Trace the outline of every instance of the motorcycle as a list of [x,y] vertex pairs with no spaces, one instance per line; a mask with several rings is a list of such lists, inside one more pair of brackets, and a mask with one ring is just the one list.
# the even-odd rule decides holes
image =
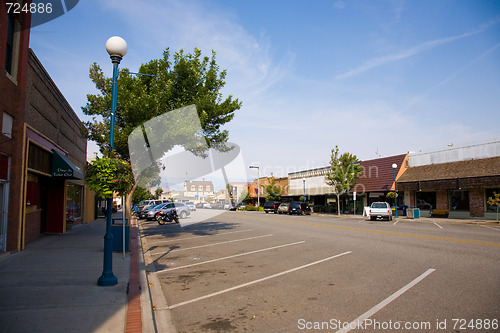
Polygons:
[[179,220],[178,215],[176,209],[170,209],[166,211],[160,211],[157,215],[157,220],[158,224],[163,225],[168,222],[172,222],[179,223]]

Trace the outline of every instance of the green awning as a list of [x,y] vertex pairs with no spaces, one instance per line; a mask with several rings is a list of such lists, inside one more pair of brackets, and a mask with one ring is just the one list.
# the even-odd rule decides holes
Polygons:
[[82,171],[69,160],[69,158],[59,153],[53,149],[52,164],[52,176],[55,177],[74,179],[83,179],[83,175]]

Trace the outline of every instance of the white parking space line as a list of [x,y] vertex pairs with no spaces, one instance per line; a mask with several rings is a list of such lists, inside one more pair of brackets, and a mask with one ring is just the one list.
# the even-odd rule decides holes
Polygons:
[[298,241],[300,242],[296,242],[277,246],[267,248],[248,252],[243,253],[229,256],[215,259],[197,263],[182,266],[164,269],[156,272],[158,273],[170,271],[186,268],[201,265],[211,263],[219,261],[238,257],[253,254],[271,250],[285,247],[295,245],[302,244],[306,242],[304,241]]
[[256,280],[235,286],[227,289],[216,292],[203,296],[190,300],[172,305],[167,308],[172,309],[185,305],[209,298],[229,292],[258,283],[277,277],[293,272],[315,265],[320,263],[352,253],[352,251],[348,251],[343,253],[339,254],[323,259],[301,266],[285,271],[266,277]]
[[482,227],[498,231],[500,231],[500,228],[496,228],[482,225],[479,225]]
[[363,327],[363,323],[369,318],[396,299],[404,293],[413,287],[433,272],[436,270],[434,269],[428,269],[428,270],[412,281],[372,308],[357,318],[347,325],[342,329],[337,331],[336,333],[345,333],[350,331],[359,327]]
[[[269,235],[265,235],[252,237],[242,239],[238,239],[234,240],[221,242],[208,244],[197,246],[186,248],[178,248],[180,249],[175,248],[170,251],[176,251],[176,252],[206,247],[213,246],[230,243],[255,239],[272,236],[275,234],[267,234]],[[164,254],[164,251],[160,252],[153,252],[152,255],[159,254]]]
[[394,225],[396,225],[399,221],[400,220],[396,220],[393,224]]
[[252,229],[249,229],[247,230],[233,231],[231,232],[214,234],[204,235],[190,237],[173,239],[166,240],[156,241],[149,239],[148,240],[148,244],[150,243],[154,244],[174,242],[185,240],[194,239],[203,237],[207,237],[212,236],[210,237],[216,236],[244,232],[252,231]]
[[444,228],[435,222],[432,223],[441,229],[442,229]]

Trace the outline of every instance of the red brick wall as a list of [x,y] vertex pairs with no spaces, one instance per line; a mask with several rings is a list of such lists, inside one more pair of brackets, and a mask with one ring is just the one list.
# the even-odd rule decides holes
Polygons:
[[7,113],[13,117],[12,139],[0,134],[0,152],[10,157],[9,197],[7,231],[7,251],[20,250],[22,246],[20,241],[21,235],[20,223],[23,212],[23,206],[21,203],[22,192],[23,186],[22,182],[24,173],[24,168],[22,152],[24,132],[26,84],[30,29],[22,29],[29,26],[31,18],[29,14],[25,13],[21,13],[18,17],[21,24],[19,57],[18,62],[17,75],[14,81],[6,75],[5,66],[6,55],[4,46],[6,45],[8,15],[6,10],[7,8],[2,1],[0,8],[0,126],[2,126],[3,112]]
[[436,209],[449,209],[448,190],[437,190],[436,193]]
[[40,236],[41,218],[41,210],[37,210],[26,214],[25,223],[25,244],[26,244],[34,240]]
[[485,208],[484,203],[484,190],[481,188],[474,188],[469,190],[469,202],[470,216],[473,217],[484,217],[484,212]]

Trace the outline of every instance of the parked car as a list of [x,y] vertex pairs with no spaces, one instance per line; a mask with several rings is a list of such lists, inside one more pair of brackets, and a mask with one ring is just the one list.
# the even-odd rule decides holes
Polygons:
[[155,200],[144,200],[140,202],[137,206],[138,211],[139,211],[150,208],[151,206],[158,205],[164,203],[170,202],[169,200],[163,199],[157,199]]
[[289,212],[289,204],[291,203],[281,203],[278,208],[278,214],[288,214]]
[[224,206],[224,210],[230,210],[234,207],[236,206],[232,203],[225,203]]
[[175,208],[179,217],[183,219],[190,215],[190,209],[184,203],[178,202],[169,202],[157,213],[166,214],[168,210],[173,209]]
[[389,221],[392,220],[392,210],[388,202],[373,202],[370,207],[369,213],[370,219],[371,221],[375,221],[378,218],[385,218]]
[[204,203],[200,203],[202,202],[198,203],[195,205],[197,209],[204,208],[204,206],[203,208]]
[[278,208],[280,204],[280,202],[274,201],[266,201],[264,204],[264,210],[266,214],[270,212],[272,212],[276,214],[278,212]]
[[143,209],[137,212],[137,217],[140,219],[146,219],[147,217],[148,212],[152,209],[153,209],[158,206],[161,206],[159,205],[151,205],[147,208]]
[[142,218],[148,220],[156,219],[157,218],[157,214],[165,207],[166,207],[168,203],[164,203],[164,204],[155,205],[148,208],[149,209],[144,210],[139,213],[139,218]]
[[185,202],[185,205],[192,211],[196,211],[196,207],[197,208],[193,202]]
[[203,208],[206,209],[211,209],[212,207],[213,206],[209,203],[203,203]]
[[297,201],[293,201],[289,204],[289,208],[288,212],[291,216],[293,214],[304,215],[310,215],[312,212],[311,208],[304,202]]
[[233,205],[230,209],[231,211],[235,211],[239,209],[237,208],[241,208],[244,209],[246,206],[246,204],[244,203],[239,203],[235,205]]

